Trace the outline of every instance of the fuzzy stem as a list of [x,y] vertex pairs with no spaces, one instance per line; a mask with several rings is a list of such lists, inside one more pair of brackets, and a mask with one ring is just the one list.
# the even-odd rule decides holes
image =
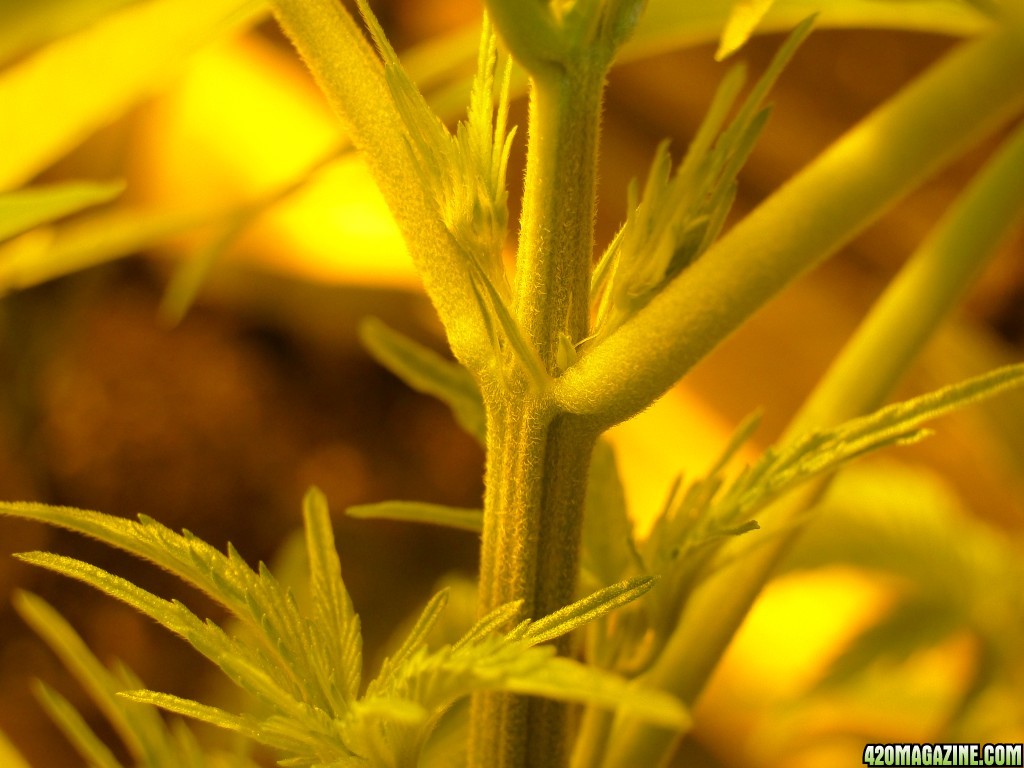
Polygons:
[[1024,81],[1011,75],[1024,69],[1024,31],[1015,25],[960,48],[848,133],[741,222],[619,330],[586,353],[556,383],[554,395],[564,409],[591,416],[602,426],[609,426],[640,411],[659,396],[786,284],[841,246],[919,182],[1003,122],[1024,104]]
[[485,328],[480,320],[465,256],[441,220],[428,190],[424,188],[408,149],[405,128],[387,82],[382,62],[344,6],[334,0],[272,0],[272,7],[280,25],[308,65],[335,112],[346,125],[348,136],[363,154],[379,188],[398,223],[425,288],[447,330],[453,352],[470,370],[480,370],[486,366],[489,344]]
[[561,71],[558,76],[533,80],[529,125],[529,147],[519,249],[517,259],[516,308],[518,319],[549,371],[553,371],[559,335],[564,332],[576,343],[586,334],[589,305],[589,279],[593,244],[596,164],[604,70],[584,66],[570,71]]
[[[488,453],[480,586],[480,614],[513,600],[523,600],[525,616],[541,617],[573,601],[587,472],[597,432],[582,427],[582,420],[556,412],[547,392],[538,392],[513,372],[485,391],[488,419]],[[519,324],[549,373],[557,375],[556,352],[563,335],[575,342],[584,337],[587,327],[601,93],[606,65],[592,67],[585,59],[578,67],[535,74],[531,96],[528,165],[517,269],[515,313]],[[565,705],[495,693],[475,696],[471,711],[470,765],[474,768],[563,768],[568,761]],[[565,653],[567,639],[558,646]]]
[[[828,427],[881,406],[893,386],[965,293],[1024,210],[1024,131],[1022,127],[986,166],[880,298],[787,429],[784,440],[792,440],[812,429]],[[717,574],[695,594],[684,617],[657,664],[645,676],[645,683],[668,689],[690,704],[696,700],[729,642],[774,569],[801,530],[796,518],[820,500],[830,481],[826,478],[815,481],[782,499],[765,516],[779,534],[743,552],[736,565]],[[603,768],[663,764],[677,739],[676,735],[630,722],[621,724]]]

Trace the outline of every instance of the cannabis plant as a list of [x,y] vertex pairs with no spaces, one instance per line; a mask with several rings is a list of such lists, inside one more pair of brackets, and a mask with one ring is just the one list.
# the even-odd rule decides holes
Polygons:
[[[1018,4],[914,5],[903,17],[885,4],[821,3],[821,24],[855,21],[950,29],[977,35],[864,120],[743,219],[727,227],[740,172],[768,118],[767,93],[815,22],[810,5],[792,2],[651,3],[647,22],[643,0],[487,0],[465,120],[450,129],[417,87],[365,0],[357,0],[359,20],[334,0],[272,0],[273,13],[324,91],[393,213],[451,346],[452,362],[372,319],[361,330],[370,354],[413,387],[440,398],[486,451],[485,494],[478,510],[392,500],[349,510],[354,516],[404,519],[479,531],[481,546],[476,619],[447,644],[430,639],[444,616],[448,591],[436,593],[373,678],[365,682],[360,621],[345,586],[325,498],[315,487],[304,499],[306,584],[287,584],[228,545],[226,552],[144,516],[130,520],[90,511],[25,502],[2,504],[1,512],[77,531],[164,567],[221,604],[233,617],[225,627],[91,564],[50,552],[21,554],[22,560],[83,582],[133,607],[188,642],[251,698],[251,707],[236,711],[147,689],[129,670],[99,665],[62,617],[31,594],[16,597],[17,608],[98,700],[138,765],[250,765],[250,757],[204,750],[184,725],[166,726],[157,708],[226,729],[272,749],[283,766],[470,766],[474,768],[616,768],[664,764],[692,723],[691,709],[753,601],[824,500],[835,470],[865,453],[926,438],[926,421],[1024,383],[1024,365],[1010,365],[902,403],[885,405],[890,390],[1024,209],[1024,129],[1012,133],[892,283],[775,445],[741,469],[736,458],[757,427],[757,416],[744,421],[707,474],[673,485],[648,534],[635,537],[605,431],[648,407],[782,288],[835,251],[934,170],[1005,126],[1024,106],[1024,12]],[[679,28],[698,38],[721,30],[720,58],[735,52],[757,28],[791,30],[769,65],[748,89],[742,67],[729,70],[682,158],[659,146],[643,183],[628,188],[628,217],[603,253],[595,253],[595,183],[605,76],[631,38]],[[0,236],[9,237],[121,193],[118,184],[10,191],[0,201]],[[61,695],[41,684],[40,699],[91,765],[116,766],[117,759]],[[509,233],[507,163],[515,141],[527,144],[526,178],[514,260],[505,258]],[[52,274],[24,247],[5,264],[8,288],[33,283]],[[221,215],[226,237],[302,181]],[[508,127],[511,93],[528,82],[529,122],[523,131]],[[234,23],[257,13],[255,3],[202,3]],[[172,315],[185,311],[209,258],[170,301]],[[12,188],[33,175],[28,164],[4,180]],[[1011,555],[1003,554],[1009,579],[1020,575]],[[186,224],[163,221],[150,228],[167,233]]]

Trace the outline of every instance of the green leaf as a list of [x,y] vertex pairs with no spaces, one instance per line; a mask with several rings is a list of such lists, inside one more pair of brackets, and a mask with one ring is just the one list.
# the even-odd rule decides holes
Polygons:
[[[542,390],[547,374],[538,354],[529,343],[507,306],[507,289],[502,253],[507,226],[506,168],[513,134],[506,131],[511,65],[507,62],[501,87],[495,95],[496,40],[485,17],[467,120],[459,125],[454,137],[434,113],[402,66],[367,4],[363,1],[358,4],[384,62],[385,77],[404,127],[406,141],[423,191],[436,207],[436,215],[459,247],[468,270],[469,286],[480,313],[481,324],[490,340],[494,359],[501,360],[504,340],[535,387]],[[495,334],[495,324],[502,329],[503,339]],[[492,105],[497,96],[497,117]]]
[[[880,409],[875,413],[846,422],[835,429],[816,432],[765,451],[762,457],[727,484],[724,474],[725,466],[758,423],[755,416],[742,425],[708,475],[690,484],[684,491],[680,483],[671,490],[666,507],[656,521],[647,540],[639,544],[646,572],[662,576],[662,584],[647,603],[647,613],[638,618],[654,631],[653,642],[646,643],[639,659],[632,653],[625,654],[632,665],[642,669],[654,662],[675,630],[686,606],[698,585],[730,562],[731,551],[724,548],[729,539],[757,528],[752,516],[803,482],[834,471],[855,458],[887,446],[915,442],[928,434],[920,425],[959,407],[1024,383],[1024,364],[1006,367],[926,395]],[[951,570],[935,558],[935,548],[927,545],[920,554],[946,575],[941,582],[948,593],[959,593],[965,582],[962,574],[950,578]],[[604,638],[609,647],[627,647],[645,632],[633,623],[621,622],[621,637]],[[883,556],[884,551],[873,538],[856,537],[847,532],[835,543],[839,548],[859,542],[871,557]],[[834,550],[820,544],[812,550],[819,558]],[[900,555],[895,558],[907,567],[917,560]]]
[[[229,609],[256,635],[257,643],[246,643],[228,636],[214,625],[200,621],[179,603],[164,601],[103,570],[66,558],[45,554],[23,555],[24,559],[76,578],[124,601],[181,636],[218,665],[235,682],[288,717],[301,719],[308,706],[333,714],[346,710],[348,700],[342,684],[350,688],[358,658],[354,618],[348,627],[320,628],[315,620],[301,616],[293,596],[282,588],[262,564],[255,574],[229,544],[225,555],[187,532],[179,535],[143,516],[138,523],[94,512],[29,504],[1,504],[1,511],[74,529],[158,564],[199,588]],[[315,529],[306,533],[316,539],[309,545],[320,553],[317,578],[325,577],[323,551],[324,532],[314,505],[309,518]],[[310,738],[334,739],[313,728]],[[337,606],[313,608],[332,615]],[[330,637],[332,629],[339,631],[339,637]],[[330,589],[344,590],[340,582]],[[318,593],[325,596],[323,584]]]
[[550,657],[545,664],[527,674],[511,676],[505,683],[506,689],[519,694],[540,696],[573,703],[581,703],[618,712],[663,728],[679,731],[687,731],[692,721],[689,712],[678,699],[662,691],[635,685],[618,676],[560,657]]
[[37,0],[27,3],[8,0],[0,3],[0,64],[5,64],[18,55],[56,39],[70,35],[100,20],[123,6],[134,3],[140,0]]
[[125,187],[123,182],[67,182],[27,188],[0,195],[0,242],[41,224],[55,220],[88,207],[104,203],[120,195]]
[[[1004,367],[943,389],[885,407],[871,414],[851,420],[833,429],[813,432],[784,445],[767,450],[761,459],[737,478],[723,495],[714,501],[716,525],[719,530],[747,522],[750,511],[763,507],[786,491],[814,476],[833,471],[852,459],[887,446],[916,442],[929,434],[921,425],[951,411],[1024,384],[1024,363]],[[715,498],[717,486],[706,497],[708,503]]]
[[0,763],[8,768],[31,768],[25,759],[20,753],[2,730],[0,730]]
[[581,548],[581,571],[584,582],[592,582],[593,589],[607,586],[627,576],[639,563],[633,540],[632,524],[627,513],[625,495],[612,444],[602,438],[596,444],[589,469]]
[[474,624],[458,642],[453,646],[457,650],[466,645],[479,642],[491,633],[498,631],[521,615],[523,600],[518,600],[500,606],[478,620]]
[[347,705],[358,696],[362,670],[361,636],[360,623],[344,584],[325,497],[319,489],[311,488],[307,493],[304,503],[304,516],[310,572],[310,597],[313,608],[311,629],[320,635],[320,645],[325,657],[317,661],[339,678],[342,684],[343,706]]
[[[248,596],[254,610],[263,616],[256,624],[258,643],[231,637],[213,622],[200,620],[179,602],[163,600],[121,578],[71,558],[42,553],[30,553],[17,556],[22,560],[74,578],[126,603],[186,640],[198,651],[219,666],[232,682],[259,699],[273,714],[259,722],[262,742],[306,754],[350,754],[343,735],[339,733],[326,708],[338,701],[339,695],[335,689],[324,690],[324,681],[332,683],[335,670],[324,663],[325,654],[317,645],[318,637],[300,627],[294,612],[294,601],[280,591],[268,572],[264,568]],[[230,559],[235,570],[247,569],[233,553]],[[295,633],[301,634],[299,647],[295,643]]]
[[[497,359],[501,359],[504,346],[501,341],[506,342],[535,392],[542,392],[547,386],[550,379],[538,353],[525,334],[488,275],[475,261],[471,261],[474,268],[472,286],[479,310],[488,328],[493,328],[492,320],[497,320],[502,332],[501,338],[493,330],[490,335],[493,350]],[[479,287],[484,289],[482,294]]]
[[212,622],[203,622],[179,602],[164,600],[122,578],[91,565],[65,556],[37,552],[18,554],[18,559],[75,579],[125,603],[189,642],[202,654],[219,665],[232,680],[270,705],[295,711],[301,707],[277,681],[289,687],[293,684],[291,670],[285,670],[285,674],[275,677],[272,673],[274,665],[267,654],[232,639]]
[[[292,595],[283,589],[263,565],[254,573],[230,545],[224,555],[187,532],[179,535],[147,518],[134,522],[86,511],[29,504],[1,504],[1,512],[69,527],[152,560],[208,592],[248,625],[248,631],[234,638],[210,621],[202,621],[177,601],[167,601],[97,567],[60,555],[31,552],[20,559],[80,580],[128,604],[183,638],[220,667],[229,679],[259,699],[270,714],[260,717],[236,715],[191,700],[135,689],[127,697],[226,728],[281,750],[287,765],[359,765],[366,754],[379,764],[417,764],[430,734],[452,704],[477,691],[500,690],[541,695],[625,710],[665,727],[684,727],[689,716],[678,702],[665,694],[641,690],[612,674],[554,657],[552,646],[538,645],[599,617],[646,592],[654,581],[650,577],[628,580],[601,591],[536,622],[525,621],[507,635],[492,634],[515,618],[522,602],[504,605],[479,621],[456,643],[428,653],[426,638],[440,617],[449,594],[444,590],[432,599],[398,651],[358,699],[358,623],[343,584],[324,496],[314,489],[306,496],[305,517],[313,612],[302,616]],[[44,623],[51,633],[60,621],[47,613]],[[32,615],[44,615],[30,605]],[[64,639],[68,648],[79,646]]]
[[0,146],[6,148],[0,156],[0,191],[20,186],[69,151],[97,129],[109,123],[164,84],[192,52],[220,36],[253,23],[262,13],[262,3],[257,0],[151,0],[130,6],[36,52],[0,73],[0,103],[11,118],[0,121]]
[[[949,2],[945,0],[911,0],[907,2],[879,2],[875,0],[820,0],[812,5],[796,0],[774,0],[760,20],[755,31],[759,33],[785,33],[813,11],[819,14],[818,26],[822,28],[890,28],[931,32],[957,36],[978,34],[990,28],[990,20],[967,2]],[[620,60],[631,60],[647,55],[677,48],[711,43],[722,38],[722,32],[730,17],[735,14],[736,3],[725,0],[690,0],[684,3],[673,0],[649,0],[635,32],[620,54]]]
[[[237,733],[254,741],[287,753],[308,753],[309,739],[289,726],[288,722],[279,718],[268,718],[261,720],[249,715],[233,715],[219,708],[169,694],[143,690],[124,691],[120,695],[128,701],[152,706]],[[342,766],[357,765],[344,760],[353,756],[351,752],[342,748],[328,759],[337,761],[330,764]],[[280,764],[305,765],[316,765],[308,758],[301,758],[294,762],[288,761]]]
[[257,214],[230,216],[219,233],[195,254],[180,263],[175,270],[168,285],[159,309],[160,315],[168,325],[175,326],[181,322],[192,306],[211,271],[252,222]]
[[403,501],[388,501],[378,503],[351,506],[345,511],[348,516],[363,519],[382,519],[439,525],[477,533],[482,531],[482,511],[478,509],[457,508],[448,506],[423,502]]
[[140,689],[122,691],[119,695],[128,701],[153,706],[228,730],[234,731],[254,740],[272,746],[281,746],[274,741],[263,738],[257,723],[252,717],[232,715],[221,709],[169,694]]
[[448,590],[441,590],[430,599],[419,617],[400,647],[392,656],[385,660],[380,674],[375,682],[378,683],[392,674],[416,652],[425,646],[427,637],[438,621],[447,605],[449,594]]
[[415,390],[436,397],[449,406],[458,423],[482,445],[485,441],[486,422],[483,403],[478,386],[470,373],[458,363],[450,362],[428,348],[389,328],[377,318],[366,318],[360,326],[360,338],[374,359]]
[[38,680],[34,686],[35,694],[50,716],[88,764],[97,768],[123,768],[111,751],[92,730],[81,715],[68,700]]
[[776,0],[737,0],[733,4],[724,28],[719,46],[715,55],[716,60],[721,61],[739,49],[748,39]]
[[722,125],[746,78],[742,67],[733,68],[723,80],[709,109],[679,168],[672,174],[667,142],[663,142],[656,152],[642,196],[637,202],[634,187],[630,187],[629,216],[599,265],[591,288],[591,301],[598,297],[594,335],[597,344],[641,310],[663,289],[712,245],[724,224],[736,192],[738,174],[751,153],[770,113],[760,106],[773,83],[811,28],[810,18],[794,29],[743,103],[731,124],[722,131]]
[[[490,632],[512,620],[521,608],[521,602],[502,606],[478,622],[458,643],[427,652],[425,638],[442,607],[435,597],[399,653],[385,664],[380,675],[369,685],[364,701],[378,708],[397,700],[419,705],[421,712],[410,708],[405,719],[392,717],[387,740],[388,752],[378,751],[379,760],[400,763],[401,757],[412,760],[442,712],[456,701],[477,691],[500,690],[547,697],[625,711],[665,727],[682,728],[688,723],[688,715],[677,699],[657,691],[643,690],[610,673],[555,656],[553,647],[539,644],[602,615],[651,588],[651,579],[639,579],[618,585],[591,596],[537,622],[524,621],[510,633],[496,637]],[[361,716],[353,726],[353,744],[371,743],[375,720]]]
[[79,682],[104,714],[128,749],[130,755],[140,764],[171,767],[177,760],[172,740],[163,722],[152,708],[127,707],[116,694],[126,687],[137,683],[126,669],[122,669],[120,678],[112,673],[99,662],[72,628],[52,607],[40,598],[27,592],[20,592],[15,595],[14,604],[19,613],[33,629],[50,647]]
[[26,288],[135,253],[171,235],[191,229],[216,219],[224,214],[198,211],[143,211],[124,208],[84,217],[80,220],[52,228],[35,230],[0,246],[0,296],[13,290]]
[[625,580],[597,592],[528,625],[521,634],[522,639],[532,644],[543,643],[561,636],[579,628],[621,606],[633,601],[647,592],[654,586],[656,579],[649,576],[640,576]]

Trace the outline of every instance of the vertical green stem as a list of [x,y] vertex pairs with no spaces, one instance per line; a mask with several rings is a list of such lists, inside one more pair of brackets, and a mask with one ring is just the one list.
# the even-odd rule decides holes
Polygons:
[[[481,614],[512,600],[523,600],[526,616],[543,616],[573,601],[587,472],[597,433],[583,428],[581,420],[557,413],[546,391],[538,392],[516,371],[506,371],[503,379],[484,394],[488,412],[488,454],[480,587]],[[571,70],[556,68],[534,77],[531,99],[527,175],[517,268],[515,312],[519,323],[550,375],[557,375],[556,354],[561,337],[576,343],[587,331],[600,109],[605,67],[591,68],[585,63]],[[565,707],[557,703],[496,694],[475,696],[471,712],[470,765],[474,768],[564,768],[568,759]]]
[[584,65],[575,70],[560,70],[557,75],[533,80],[529,125],[529,147],[519,248],[517,258],[516,305],[517,318],[549,370],[553,370],[559,334],[565,333],[576,343],[586,334],[589,305],[589,279],[592,255],[595,207],[595,180],[604,67],[594,71]]

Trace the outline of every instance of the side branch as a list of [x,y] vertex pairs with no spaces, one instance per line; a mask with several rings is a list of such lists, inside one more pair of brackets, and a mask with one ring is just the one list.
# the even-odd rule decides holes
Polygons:
[[923,179],[1009,118],[1024,105],[1024,81],[1007,74],[1024,71],[1024,27],[1017,25],[961,47],[853,129],[734,228],[621,329],[584,355],[554,383],[553,395],[564,410],[592,417],[597,425],[605,428],[632,416],[655,400],[780,289],[844,244]]
[[461,251],[442,223],[424,191],[406,140],[404,124],[394,102],[380,61],[353,18],[337,0],[271,0],[275,15],[313,74],[335,112],[341,117],[355,144],[364,154],[380,190],[397,220],[419,274],[448,332],[453,352],[466,365],[477,371],[485,364],[490,345],[470,285],[468,269]]

